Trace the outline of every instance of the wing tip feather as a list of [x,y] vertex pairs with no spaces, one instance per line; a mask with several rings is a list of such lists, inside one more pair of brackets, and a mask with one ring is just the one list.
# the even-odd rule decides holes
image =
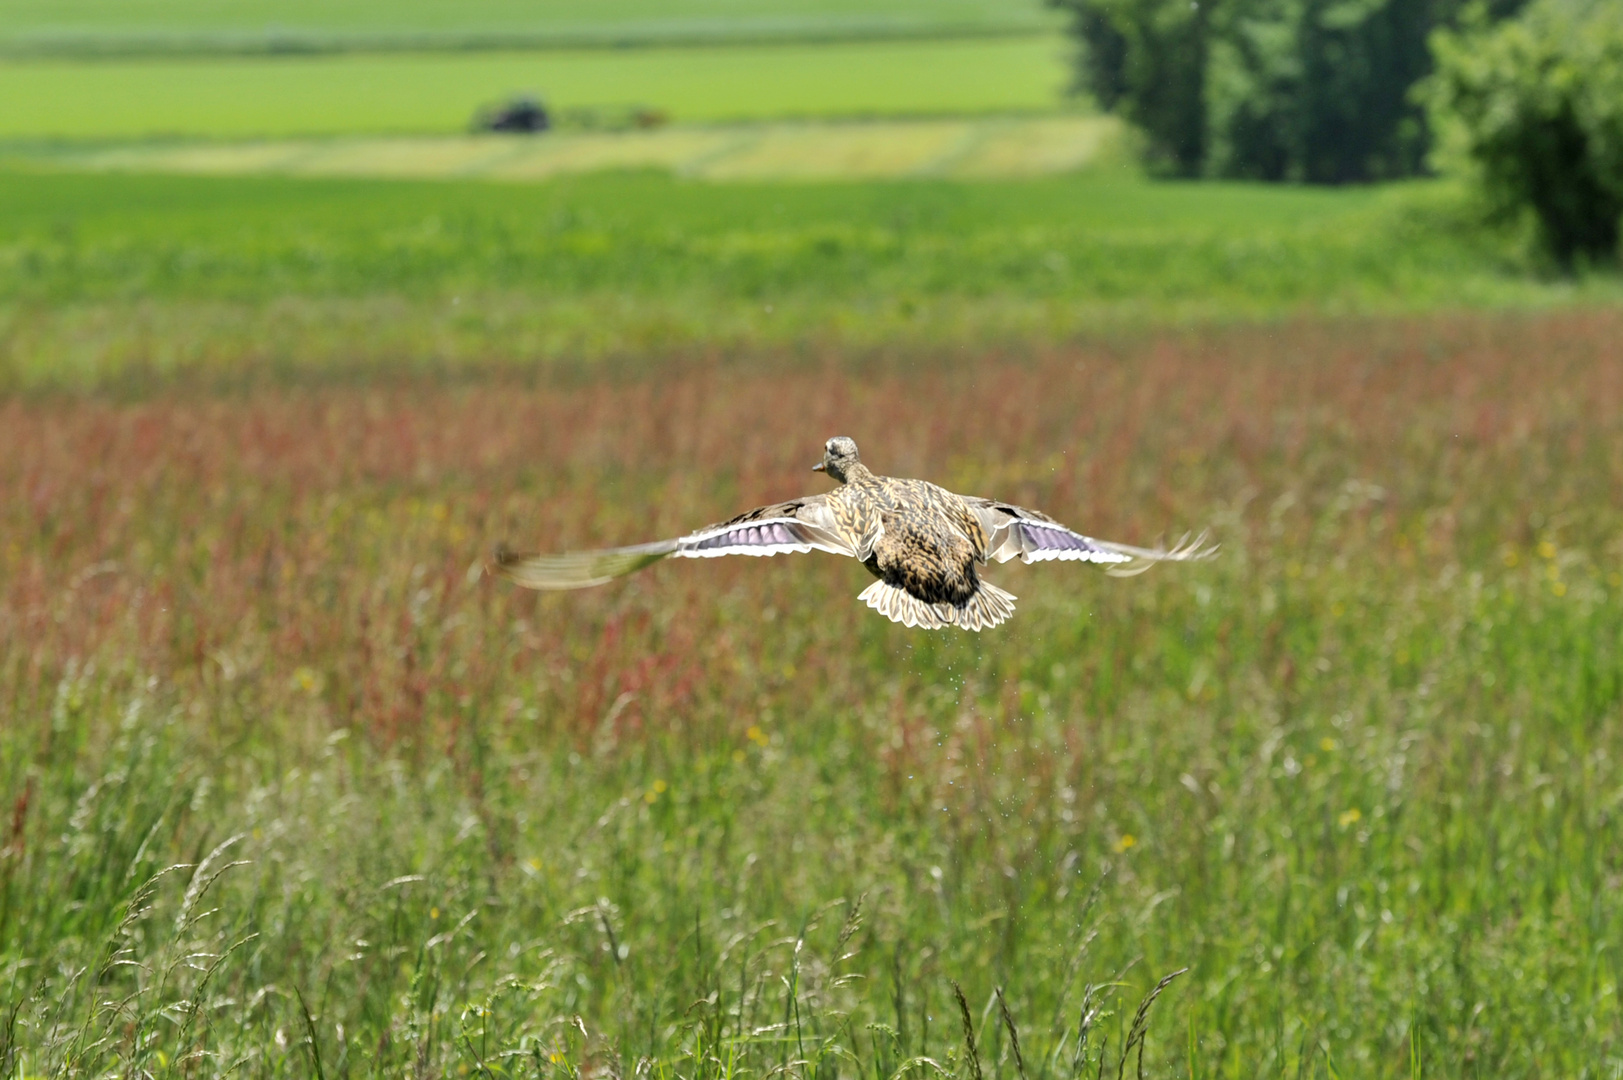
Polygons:
[[1131,557],[1131,561],[1124,565],[1109,566],[1105,571],[1108,575],[1118,577],[1130,577],[1143,573],[1159,562],[1181,562],[1204,561],[1215,557],[1221,549],[1221,544],[1209,541],[1210,530],[1203,530],[1197,534],[1186,533],[1169,548],[1147,549],[1115,544],[1111,545],[1116,550]]
[[597,586],[640,569],[671,553],[673,544],[659,543],[599,551],[550,555],[512,552],[504,543],[496,544],[486,572],[522,587],[545,591],[573,590]]

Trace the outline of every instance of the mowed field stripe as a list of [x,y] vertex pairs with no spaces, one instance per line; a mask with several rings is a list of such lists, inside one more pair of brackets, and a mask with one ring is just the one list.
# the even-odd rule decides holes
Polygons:
[[428,179],[480,177],[525,180],[616,169],[655,169],[706,180],[817,179],[879,179],[908,176],[1019,177],[1073,172],[1097,161],[1120,129],[1115,119],[1102,117],[1049,117],[779,124],[726,127],[675,127],[647,132],[556,134],[537,136],[473,136],[282,140],[196,145],[147,145],[55,154],[54,162],[92,170],[238,175],[265,174]]

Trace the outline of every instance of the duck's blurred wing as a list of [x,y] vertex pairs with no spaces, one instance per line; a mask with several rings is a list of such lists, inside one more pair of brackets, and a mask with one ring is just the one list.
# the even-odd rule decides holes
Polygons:
[[641,569],[673,553],[678,541],[668,540],[627,547],[557,554],[514,553],[503,546],[498,547],[488,568],[491,573],[523,587],[540,590],[567,590],[596,586]]
[[1026,563],[1049,561],[1081,561],[1108,565],[1107,572],[1117,576],[1128,576],[1142,572],[1157,562],[1207,559],[1216,553],[1217,545],[1207,544],[1207,533],[1185,538],[1171,548],[1146,548],[1093,538],[1072,530],[1039,512],[987,499],[965,499],[988,537],[985,559],[1002,563],[1017,558]]
[[758,508],[729,521],[702,529],[683,537],[627,547],[557,555],[516,554],[499,547],[490,568],[493,573],[522,586],[544,591],[593,587],[641,569],[666,557],[711,558],[732,555],[768,556],[817,550],[855,557],[857,550],[837,524],[823,496],[814,497]]

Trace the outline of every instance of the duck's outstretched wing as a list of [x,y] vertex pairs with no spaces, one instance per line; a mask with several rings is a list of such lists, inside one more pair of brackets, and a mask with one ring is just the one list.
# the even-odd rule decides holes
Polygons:
[[1215,556],[1217,545],[1208,543],[1205,531],[1194,537],[1187,536],[1170,548],[1145,548],[1089,537],[1066,527],[1043,513],[988,499],[966,498],[966,502],[979,521],[988,539],[984,558],[1002,563],[1018,558],[1027,563],[1056,560],[1108,564],[1107,573],[1117,576],[1130,576],[1142,572],[1158,562],[1199,560]]
[[561,590],[593,587],[643,568],[666,557],[707,558],[735,555],[765,556],[818,550],[855,557],[858,551],[836,521],[822,495],[755,509],[730,520],[678,538],[619,548],[560,554],[518,554],[499,546],[489,567],[492,573],[524,587],[542,590]]

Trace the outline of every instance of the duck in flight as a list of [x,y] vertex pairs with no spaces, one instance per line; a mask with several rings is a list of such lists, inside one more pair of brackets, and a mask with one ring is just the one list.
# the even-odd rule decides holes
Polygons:
[[1089,538],[1041,513],[989,499],[959,495],[922,480],[876,476],[861,462],[855,441],[844,436],[828,439],[823,460],[812,467],[840,484],[834,491],[756,509],[680,538],[626,547],[567,554],[517,554],[498,547],[492,568],[497,575],[529,589],[558,590],[597,586],[668,557],[707,558],[734,555],[766,556],[819,550],[856,558],[878,579],[858,597],[883,615],[906,626],[933,629],[953,626],[976,631],[998,625],[1013,615],[1015,596],[981,579],[976,568],[992,561],[1076,561],[1105,564],[1117,575],[1138,573],[1157,562],[1204,559],[1216,552],[1203,535],[1166,549],[1149,549]]

